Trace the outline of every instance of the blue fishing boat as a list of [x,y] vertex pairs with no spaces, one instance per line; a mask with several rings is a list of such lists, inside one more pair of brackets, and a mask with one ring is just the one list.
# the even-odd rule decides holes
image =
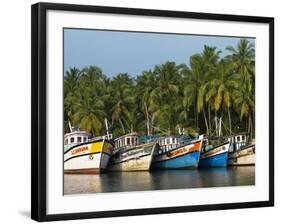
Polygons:
[[226,167],[227,165],[227,161],[230,144],[230,142],[228,141],[216,146],[209,145],[209,144],[205,142],[204,146],[202,148],[198,167]]
[[200,152],[203,141],[203,136],[200,136],[199,139],[185,142],[184,138],[180,137],[172,136],[167,137],[159,138],[158,142],[160,146],[155,155],[152,162],[152,169],[186,169],[197,168],[200,155]]

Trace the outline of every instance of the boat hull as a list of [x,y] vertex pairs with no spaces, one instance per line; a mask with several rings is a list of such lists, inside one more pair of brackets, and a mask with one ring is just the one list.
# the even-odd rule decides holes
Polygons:
[[150,144],[152,143],[148,144],[145,144],[137,146],[123,153],[122,153],[117,157],[113,157],[109,165],[108,169],[111,171],[146,171],[150,170],[152,158],[153,158],[155,147],[156,149],[156,143]]
[[213,148],[206,152],[201,154],[198,166],[201,167],[225,167],[227,166],[227,162],[229,146],[229,142],[228,142]]
[[251,146],[247,146],[240,150],[235,152],[229,153],[228,160],[228,165],[231,166],[236,166],[251,165],[255,165],[255,145],[249,145]]
[[199,141],[194,141],[189,143],[185,145],[171,150],[161,155],[158,155],[154,157],[152,164],[152,169],[188,169],[197,168],[200,155],[200,151],[202,142],[202,140],[197,140]]
[[77,145],[70,148],[64,153],[64,173],[69,174],[89,174],[100,173],[106,170],[109,162],[112,148],[111,144],[105,140],[97,140],[99,141],[90,142]]

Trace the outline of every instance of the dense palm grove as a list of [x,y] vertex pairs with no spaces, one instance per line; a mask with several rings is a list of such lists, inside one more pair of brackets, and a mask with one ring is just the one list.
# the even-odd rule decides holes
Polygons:
[[219,120],[221,117],[221,128],[222,136],[242,132],[246,132],[254,138],[255,116],[255,46],[246,39],[241,39],[237,46],[225,48],[229,55],[222,57],[216,47],[204,46],[203,52],[191,56],[187,64],[179,64],[169,61],[163,64],[155,66],[154,69],[145,71],[134,78],[126,73],[119,74],[112,78],[108,78],[99,67],[91,66],[80,70],[76,68],[71,68],[64,74],[64,118],[65,132],[69,131],[68,122],[75,126],[79,126],[81,130],[85,130],[97,136],[105,134],[104,118],[108,119],[110,132],[116,137],[125,133],[136,131],[141,134],[177,134],[179,130],[189,134],[200,133],[211,135],[218,135]]

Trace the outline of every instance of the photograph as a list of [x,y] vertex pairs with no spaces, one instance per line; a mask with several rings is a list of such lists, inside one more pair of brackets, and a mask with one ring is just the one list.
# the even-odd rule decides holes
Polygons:
[[63,134],[61,138],[64,144],[61,150],[63,157],[63,195],[145,191],[156,191],[174,189],[184,189],[247,186],[255,186],[255,120],[255,55],[256,38],[252,36],[235,36],[205,35],[193,33],[173,33],[79,28],[71,27],[63,27],[63,34],[63,110]]

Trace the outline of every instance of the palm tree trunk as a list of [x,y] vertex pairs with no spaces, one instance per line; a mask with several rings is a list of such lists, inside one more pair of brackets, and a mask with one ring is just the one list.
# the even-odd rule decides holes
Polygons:
[[195,108],[194,112],[195,110],[196,120],[196,126],[198,129],[198,113],[196,103],[195,106]]
[[208,136],[209,135],[209,131],[207,119],[204,107],[202,110],[203,110],[203,114],[206,128],[206,132]]
[[125,129],[122,121],[119,117],[119,122],[122,128],[124,135],[125,133]]
[[[246,125],[245,130],[248,134],[248,120],[246,116],[245,117],[245,121]],[[242,120],[243,122],[243,117]]]
[[145,102],[144,105],[146,115],[146,119],[147,131],[147,135],[150,136],[150,125],[149,122],[150,124],[149,120],[149,116],[147,106]]
[[249,114],[249,133],[250,141],[252,138],[252,123],[251,114]]
[[[252,138],[255,138],[255,111],[253,111],[252,122]],[[254,131],[253,132],[253,130],[254,130]]]
[[228,112],[229,126],[229,132],[231,136],[232,133],[232,127],[231,120],[230,107],[228,107]]
[[211,116],[210,103],[208,105],[208,119],[209,125],[208,123],[209,127],[210,133],[212,129],[211,126]]
[[153,135],[154,119],[155,118],[153,114],[151,116],[151,135]]
[[215,109],[215,131],[217,137],[218,135],[218,130],[217,117],[217,112]]

